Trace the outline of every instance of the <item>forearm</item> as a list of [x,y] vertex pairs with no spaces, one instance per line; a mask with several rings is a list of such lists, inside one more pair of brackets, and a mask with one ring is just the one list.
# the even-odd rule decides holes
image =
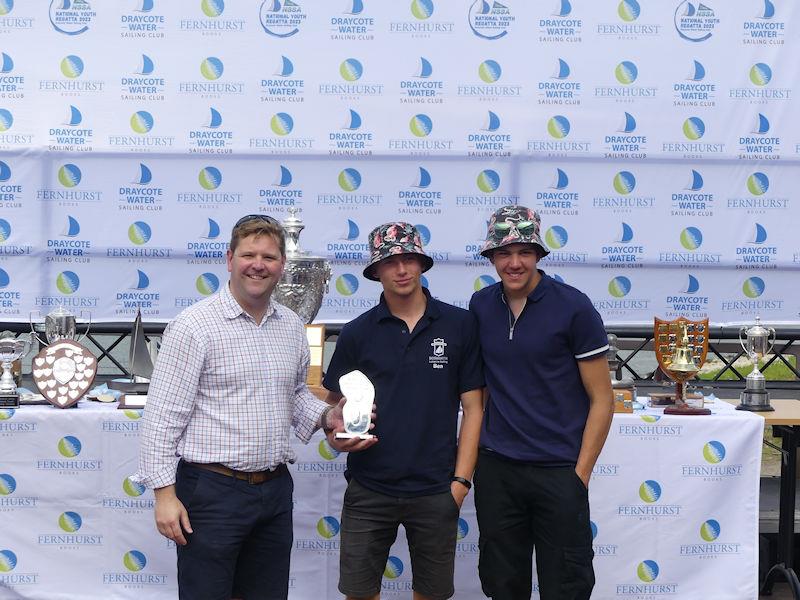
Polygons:
[[472,480],[478,454],[478,446],[483,415],[482,390],[473,390],[462,395],[462,401],[463,415],[459,435],[454,476]]
[[576,471],[583,476],[585,475],[587,480],[601,452],[608,434],[613,416],[613,405],[609,396],[608,400],[593,402],[590,409],[582,439],[581,448],[576,466]]

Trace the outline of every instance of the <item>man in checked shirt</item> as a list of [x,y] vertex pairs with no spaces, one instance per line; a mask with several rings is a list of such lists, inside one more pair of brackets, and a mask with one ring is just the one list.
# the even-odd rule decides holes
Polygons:
[[300,440],[307,442],[317,428],[342,430],[341,404],[333,408],[312,395],[306,385],[309,351],[303,324],[295,313],[270,299],[285,264],[285,237],[280,223],[264,215],[246,215],[234,225],[226,261],[231,280],[218,293],[187,308],[167,328],[149,389],[148,404],[144,414],[138,471],[134,479],[155,490],[155,518],[159,532],[177,544],[179,598],[189,600],[240,598],[286,599],[288,592],[289,561],[292,542],[292,502],[293,482],[285,464],[296,459],[289,442],[290,424]]

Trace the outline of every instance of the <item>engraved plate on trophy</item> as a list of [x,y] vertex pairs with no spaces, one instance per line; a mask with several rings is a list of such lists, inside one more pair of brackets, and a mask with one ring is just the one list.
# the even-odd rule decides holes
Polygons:
[[19,395],[12,371],[14,363],[24,356],[28,354],[31,344],[31,338],[30,334],[23,334],[17,338],[11,337],[7,337],[0,339],[0,361],[2,364],[2,376],[0,376],[0,408],[20,408]]
[[320,386],[322,381],[323,354],[325,339],[325,326],[321,324],[310,324],[306,326],[306,332],[310,353],[310,360],[307,377],[307,384],[310,386]]
[[346,401],[342,410],[345,432],[336,433],[335,438],[340,439],[348,439],[357,438],[365,440],[375,437],[369,433],[371,421],[371,415],[375,394],[374,384],[360,371],[356,370],[339,377],[340,390]]
[[756,316],[756,324],[750,327],[742,326],[739,333],[739,340],[742,348],[753,365],[752,371],[747,375],[745,390],[740,393],[740,404],[735,408],[739,410],[758,411],[773,411],[774,409],[770,404],[769,393],[766,389],[766,379],[759,367],[759,361],[772,350],[775,340],[776,333],[773,328],[761,326],[760,317]]
[[44,348],[32,360],[32,374],[34,383],[44,398],[54,406],[60,408],[68,408],[75,405],[86,393],[91,387],[96,375],[97,361],[90,351],[75,341],[65,338]]
[[313,256],[301,249],[298,237],[306,225],[295,215],[299,210],[293,207],[289,210],[290,216],[282,222],[286,235],[286,262],[283,274],[274,291],[274,298],[280,303],[297,313],[306,324],[311,323],[321,307],[322,299],[327,290],[332,270],[327,260],[321,257]]
[[664,414],[695,415],[708,415],[712,412],[702,406],[702,394],[686,394],[686,382],[695,376],[705,361],[708,349],[708,319],[693,321],[681,317],[672,321],[665,321],[658,318],[654,319],[654,341],[656,357],[663,372],[675,382],[674,405],[665,407]]

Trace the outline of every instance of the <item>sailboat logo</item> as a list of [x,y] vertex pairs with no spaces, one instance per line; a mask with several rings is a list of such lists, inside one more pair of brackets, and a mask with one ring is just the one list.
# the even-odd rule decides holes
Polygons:
[[771,20],[775,15],[775,6],[771,0],[764,0],[764,8],[762,13],[757,16],[757,18],[765,20]]
[[66,119],[63,124],[70,126],[75,126],[79,125],[82,121],[82,115],[80,111],[76,106],[70,105],[69,109],[69,113]]
[[282,77],[289,77],[294,71],[294,67],[292,62],[289,58],[285,56],[281,56],[281,63],[278,69],[275,74]]
[[424,189],[429,187],[431,183],[431,176],[428,170],[423,167],[419,167],[419,174],[418,178],[416,182],[412,184],[412,187],[420,188]]
[[281,165],[280,168],[278,178],[273,182],[273,186],[281,187],[285,187],[289,186],[292,182],[293,178],[291,171],[285,166]]
[[219,236],[221,231],[219,225],[214,219],[208,218],[208,223],[205,235],[201,236],[204,239],[215,239]]
[[623,121],[620,127],[617,131],[624,133],[634,133],[637,124],[635,118],[629,112],[625,112],[623,117]]
[[695,294],[699,291],[700,287],[699,280],[693,275],[689,274],[687,277],[687,281],[682,291],[688,294]]
[[700,191],[703,187],[704,181],[702,176],[697,170],[691,170],[691,181],[685,189],[693,191]]
[[144,54],[142,54],[141,59],[139,64],[134,72],[135,74],[144,75],[151,75],[154,70],[154,64],[151,58]]
[[556,79],[567,79],[571,73],[569,65],[563,59],[559,58],[557,67],[555,73],[550,77]]
[[67,216],[67,224],[65,230],[63,231],[62,236],[67,237],[75,237],[79,235],[80,231],[80,226],[79,222],[75,218],[71,216]]
[[357,130],[361,127],[362,123],[362,119],[360,115],[355,110],[349,109],[349,119],[342,128],[350,130]]
[[751,244],[760,245],[765,243],[767,239],[767,232],[764,226],[756,222],[754,229],[750,242]]
[[621,226],[621,230],[616,240],[617,242],[622,243],[628,243],[633,240],[634,234],[632,227],[628,224],[622,221]]
[[566,173],[561,169],[557,168],[553,182],[549,186],[550,189],[557,189],[559,190],[567,188],[569,183],[569,179]]
[[567,0],[560,0],[557,11],[553,13],[553,16],[564,17],[571,15],[572,8],[571,3]]
[[360,232],[358,225],[352,220],[348,219],[346,225],[344,232],[340,238],[348,241],[352,241],[356,240],[359,236]]
[[361,14],[364,9],[363,0],[351,0],[348,4],[349,10],[344,11],[344,14],[357,15]]
[[138,6],[134,10],[134,12],[140,12],[144,13],[152,11],[154,7],[154,0],[140,0]]
[[759,113],[756,120],[756,123],[752,132],[758,134],[764,134],[768,133],[770,129],[770,125],[769,121],[765,115]]
[[219,128],[222,124],[222,116],[220,112],[213,107],[210,107],[210,117],[208,122],[203,126],[207,128],[214,129]]
[[152,179],[152,174],[150,169],[144,164],[140,162],[138,177],[136,177],[132,183],[140,185],[145,185],[150,183]]
[[699,61],[695,60],[693,62],[693,69],[691,73],[687,76],[687,80],[697,82],[702,81],[705,77],[706,71],[703,65]]
[[494,132],[499,129],[501,124],[500,119],[497,114],[491,111],[488,111],[488,115],[486,120],[481,128],[484,131]]
[[414,76],[418,78],[429,78],[432,74],[433,70],[432,65],[426,58],[420,56],[420,62],[419,67],[417,71]]
[[148,288],[150,284],[149,278],[146,273],[140,270],[137,270],[137,276],[135,284],[130,288],[132,289],[143,290]]

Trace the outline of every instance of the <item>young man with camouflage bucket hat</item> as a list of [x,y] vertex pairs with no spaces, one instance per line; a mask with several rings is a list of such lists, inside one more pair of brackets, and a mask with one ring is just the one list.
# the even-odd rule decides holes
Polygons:
[[607,339],[602,321],[587,295],[537,269],[538,262],[549,253],[541,239],[539,214],[521,205],[500,207],[491,217],[481,254],[491,260],[501,281],[474,293],[469,309],[477,318],[486,374],[487,396],[475,477],[477,518],[480,531],[479,573],[484,593],[495,600],[530,599],[532,588],[532,553],[534,547],[541,600],[588,600],[594,584],[592,537],[589,518],[588,485],[592,469],[605,441],[614,412],[606,355]]
[[[434,261],[424,253],[419,232],[411,223],[395,222],[376,227],[369,235],[370,259],[363,273],[366,278],[381,283],[383,290],[378,305],[344,326],[323,382],[329,392],[327,402],[335,404],[342,398],[338,377],[358,368],[374,383],[377,420],[373,432],[379,441],[340,441],[329,435],[328,442],[339,451],[349,451],[346,474],[348,482],[342,509],[339,590],[350,599],[376,599],[380,597],[382,575],[400,523],[405,529],[412,561],[414,600],[450,598],[454,593],[454,559],[459,509],[471,486],[482,416],[482,389],[484,382],[475,319],[471,313],[435,299],[422,284],[421,275],[432,267]],[[457,435],[459,405],[464,409],[461,428]]]

